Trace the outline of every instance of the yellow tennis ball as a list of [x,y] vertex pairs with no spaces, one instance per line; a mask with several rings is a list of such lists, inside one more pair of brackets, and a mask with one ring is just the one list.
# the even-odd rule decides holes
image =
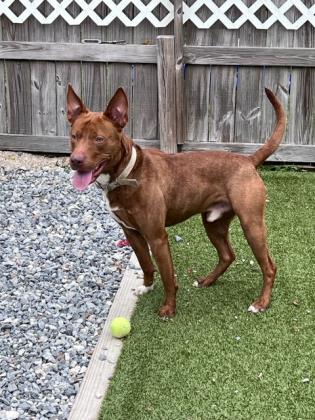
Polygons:
[[123,317],[117,317],[112,320],[112,321],[110,325],[111,333],[113,337],[117,338],[121,338],[126,336],[130,333],[131,327],[129,320]]

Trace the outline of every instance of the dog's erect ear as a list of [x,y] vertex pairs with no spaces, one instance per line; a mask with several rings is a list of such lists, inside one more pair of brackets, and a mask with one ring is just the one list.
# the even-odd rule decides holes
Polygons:
[[74,91],[71,85],[71,84],[68,85],[67,96],[67,116],[68,120],[72,125],[75,120],[80,114],[88,111],[88,110],[82,101]]
[[118,129],[122,129],[126,125],[128,121],[128,102],[127,97],[123,89],[119,88],[114,95],[110,101],[104,113],[104,115],[112,121]]

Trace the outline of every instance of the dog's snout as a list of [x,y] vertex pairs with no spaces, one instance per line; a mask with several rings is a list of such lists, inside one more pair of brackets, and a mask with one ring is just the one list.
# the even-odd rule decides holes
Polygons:
[[72,154],[70,157],[70,163],[74,168],[78,168],[79,167],[83,164],[85,160],[85,156],[81,153],[76,153],[78,154]]

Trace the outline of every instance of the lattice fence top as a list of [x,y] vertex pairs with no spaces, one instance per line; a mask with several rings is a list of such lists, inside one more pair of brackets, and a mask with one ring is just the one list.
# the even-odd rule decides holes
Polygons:
[[[12,23],[23,23],[32,15],[42,24],[50,24],[60,16],[70,25],[79,25],[88,17],[99,26],[107,26],[117,18],[126,26],[133,27],[137,26],[146,18],[154,27],[165,27],[174,19],[174,6],[170,0],[148,0],[144,2],[139,0],[5,0],[0,2],[0,15],[5,15]],[[245,22],[249,21],[258,29],[268,29],[278,20],[287,30],[297,30],[308,21],[315,27],[315,4],[309,8],[300,0],[285,0],[281,6],[276,6],[272,0],[255,0],[251,6],[246,6],[242,0],[226,0],[221,6],[217,6],[212,0],[196,0],[191,6],[183,2],[183,22],[191,21],[198,28],[210,28],[219,20],[227,29],[239,29]],[[265,18],[259,18],[262,14]]]

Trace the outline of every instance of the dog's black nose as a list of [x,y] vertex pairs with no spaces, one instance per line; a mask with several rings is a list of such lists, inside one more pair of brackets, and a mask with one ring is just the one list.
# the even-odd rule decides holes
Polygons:
[[85,159],[85,156],[82,154],[72,154],[70,158],[70,164],[75,168],[79,167],[80,166],[84,163]]

